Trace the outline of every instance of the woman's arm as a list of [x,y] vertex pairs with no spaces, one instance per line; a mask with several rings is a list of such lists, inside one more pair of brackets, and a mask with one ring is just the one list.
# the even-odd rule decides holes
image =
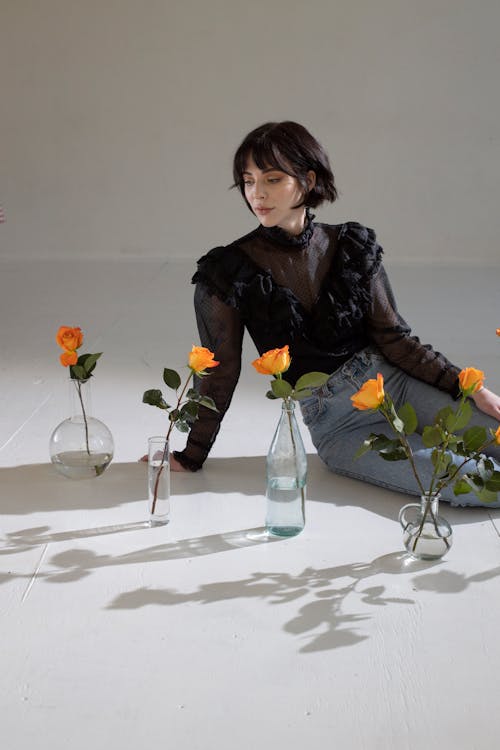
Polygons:
[[212,370],[209,375],[197,380],[196,386],[200,393],[213,399],[217,407],[217,413],[201,406],[198,420],[194,423],[189,434],[186,447],[182,452],[174,452],[174,458],[185,470],[196,471],[201,467],[211,448],[219,430],[222,419],[230,404],[234,390],[238,381],[241,367],[241,353],[244,328],[239,311],[235,308],[224,303],[216,296],[210,293],[204,284],[197,283],[194,300],[197,323],[201,344],[212,351],[220,365]]
[[389,361],[410,375],[449,393],[456,398],[459,394],[458,375],[460,368],[451,363],[445,356],[428,345],[422,344],[417,336],[411,336],[411,329],[398,312],[394,296],[384,268],[381,266],[371,281],[372,304],[367,319],[367,333],[376,346]]

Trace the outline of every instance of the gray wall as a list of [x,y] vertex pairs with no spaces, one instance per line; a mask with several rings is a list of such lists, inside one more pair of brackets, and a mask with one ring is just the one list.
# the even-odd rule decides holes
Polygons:
[[0,197],[7,219],[0,227],[0,258],[195,258],[211,246],[226,242],[250,229],[255,222],[234,191],[228,191],[232,152],[248,130],[268,119],[297,119],[310,128],[328,148],[342,195],[338,203],[318,211],[319,219],[335,222],[353,218],[376,228],[389,260],[408,262],[435,260],[493,264],[499,262],[500,204],[498,126],[500,115],[498,96],[500,3],[496,0],[244,0],[0,0]]

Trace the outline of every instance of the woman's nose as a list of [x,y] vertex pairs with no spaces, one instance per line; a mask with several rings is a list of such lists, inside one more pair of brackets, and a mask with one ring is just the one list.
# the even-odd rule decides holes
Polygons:
[[257,198],[261,198],[265,197],[266,194],[265,183],[258,181],[255,184],[255,197]]

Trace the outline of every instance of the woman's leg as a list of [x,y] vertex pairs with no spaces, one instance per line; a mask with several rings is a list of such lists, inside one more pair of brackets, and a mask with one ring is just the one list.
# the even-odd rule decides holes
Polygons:
[[[447,405],[457,408],[457,404],[449,395],[409,376],[390,364],[376,351],[367,349],[354,356],[336,373],[331,376],[327,384],[314,392],[313,396],[301,402],[303,417],[319,455],[332,471],[376,484],[392,490],[414,495],[422,494],[408,461],[385,461],[374,451],[369,451],[355,461],[354,456],[370,433],[381,433],[393,438],[392,429],[379,411],[359,411],[353,407],[350,398],[369,378],[376,378],[377,372],[381,372],[384,377],[385,389],[392,397],[397,409],[408,400],[415,408],[419,422],[418,431],[422,430],[425,425],[432,424],[437,411]],[[423,448],[420,436],[414,433],[409,439],[414,453],[417,470],[424,488],[428,489],[432,473],[431,450]],[[443,499],[455,505],[482,505],[474,494],[454,496],[452,488],[446,487],[441,494]],[[470,424],[498,428],[496,422],[476,409],[473,403],[474,412]],[[496,445],[488,452],[494,459],[500,471],[500,448]],[[500,500],[486,506],[500,507]],[[457,456],[456,461],[461,463],[462,459]]]

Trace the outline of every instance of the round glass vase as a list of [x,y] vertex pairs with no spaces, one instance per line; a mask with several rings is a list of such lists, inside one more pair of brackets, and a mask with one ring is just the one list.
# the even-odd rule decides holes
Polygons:
[[267,456],[267,486],[266,490],[267,504],[265,525],[267,532],[275,536],[290,537],[299,534],[305,526],[305,509],[307,462],[306,453],[294,412],[295,404],[292,400],[284,401],[280,419]]
[[170,519],[170,477],[169,454],[169,443],[165,436],[153,436],[148,439],[148,500],[149,520],[148,522],[150,526],[159,526],[166,525]]
[[414,559],[423,560],[436,560],[442,558],[452,546],[452,529],[447,520],[438,514],[440,494],[422,495],[420,503],[410,503],[402,507],[399,514],[399,521],[403,529],[403,540],[406,550]]
[[101,476],[111,461],[114,453],[114,444],[111,432],[103,422],[91,416],[91,395],[90,380],[69,379],[69,388],[72,416],[62,422],[54,429],[49,442],[49,449],[51,461],[56,470],[63,476],[73,479],[86,479]]

